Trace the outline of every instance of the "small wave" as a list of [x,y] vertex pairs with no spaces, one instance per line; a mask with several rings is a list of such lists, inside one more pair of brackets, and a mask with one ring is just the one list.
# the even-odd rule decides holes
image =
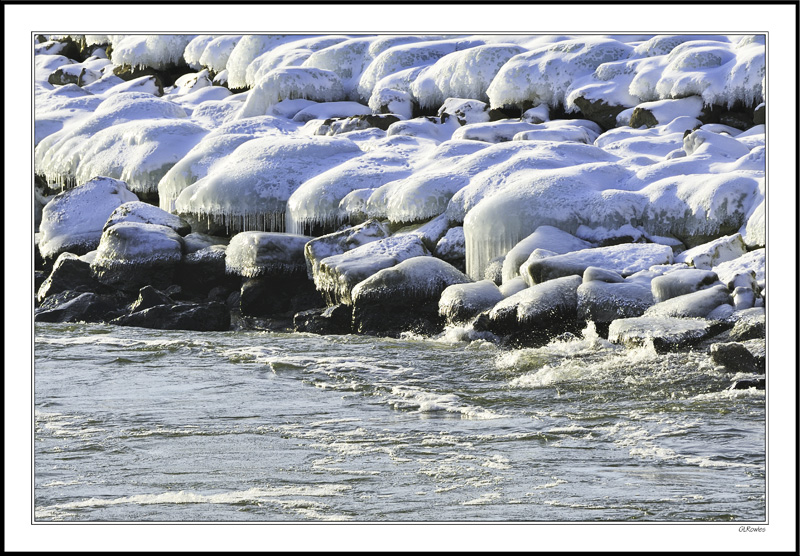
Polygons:
[[415,409],[421,413],[444,412],[461,414],[462,418],[475,419],[493,419],[503,417],[491,410],[472,406],[464,405],[461,399],[455,394],[436,394],[424,391],[419,388],[411,386],[393,386],[391,392],[392,396],[388,402],[396,409]]

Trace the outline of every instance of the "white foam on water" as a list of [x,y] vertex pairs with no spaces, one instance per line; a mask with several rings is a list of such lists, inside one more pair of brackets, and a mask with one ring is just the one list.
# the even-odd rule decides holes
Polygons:
[[497,419],[503,416],[489,409],[466,405],[457,394],[442,394],[427,392],[418,387],[401,385],[392,387],[391,395],[388,399],[390,405],[396,409],[413,409],[420,413],[443,412],[460,414],[463,419]]
[[486,493],[475,499],[467,501],[462,503],[462,505],[478,505],[491,504],[497,502],[501,497],[501,493],[491,492],[490,493]]
[[[554,488],[562,484],[567,484],[568,481],[555,477],[550,477],[555,480],[552,482],[539,485],[536,485],[530,488],[538,490]],[[526,493],[526,496],[532,496],[536,495],[536,493]]]

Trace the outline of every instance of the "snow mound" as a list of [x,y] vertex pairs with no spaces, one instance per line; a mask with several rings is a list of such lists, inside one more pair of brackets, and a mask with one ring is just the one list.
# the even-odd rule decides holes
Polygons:
[[503,65],[487,89],[490,105],[494,108],[500,108],[504,106],[523,106],[526,102],[535,105],[544,103],[551,107],[564,106],[568,90],[576,79],[590,74],[602,63],[628,58],[633,51],[633,47],[616,40],[597,36],[561,41],[516,55]]
[[302,184],[290,197],[287,204],[287,230],[292,233],[300,233],[309,226],[335,227],[344,222],[347,216],[339,211],[339,205],[343,198],[353,190],[379,187],[388,182],[406,177],[411,173],[411,162],[427,146],[416,141],[412,143],[396,140],[401,138],[390,138],[374,144],[372,150],[349,160],[314,177]]
[[453,97],[488,101],[486,90],[498,71],[509,59],[525,51],[522,46],[510,44],[487,44],[453,52],[442,57],[432,65],[425,68],[411,85],[411,92],[422,108],[434,108],[440,106],[448,97]]
[[43,209],[40,229],[39,249],[43,258],[53,258],[66,251],[82,254],[95,249],[99,243],[105,223],[116,208],[125,203],[138,200],[136,195],[129,191],[124,182],[106,177],[97,177],[75,188],[55,196]]
[[142,194],[156,193],[159,182],[166,172],[188,152],[207,134],[208,130],[188,120],[137,120],[116,125],[96,133],[84,143],[80,153],[75,153],[80,160],[75,171],[75,178],[78,182],[86,181],[94,176],[103,175],[120,179],[126,182],[132,191]]
[[481,41],[465,39],[447,39],[441,40],[427,41],[396,45],[385,50],[376,56],[362,73],[357,89],[362,98],[368,99],[376,86],[382,79],[403,70],[425,66],[430,66],[444,56],[453,52],[480,45]]
[[193,35],[112,35],[112,61],[115,66],[127,64],[133,67],[151,67],[157,69],[164,69],[171,65],[179,65],[184,63],[183,54],[187,46],[196,37]]
[[309,278],[313,279],[314,275],[319,271],[320,261],[329,257],[341,254],[373,241],[383,239],[389,236],[389,231],[384,224],[376,220],[369,220],[359,225],[316,238],[308,242],[305,248],[305,255]]
[[439,259],[429,256],[418,256],[406,259],[394,266],[380,270],[356,285],[353,289],[351,295],[354,306],[364,303],[379,301],[388,298],[396,300],[401,299],[410,301],[415,298],[438,297],[448,286],[470,282],[466,276],[451,265]]
[[281,231],[285,228],[284,218],[288,199],[303,182],[362,153],[357,145],[348,139],[333,137],[260,137],[241,144],[229,155],[213,166],[207,175],[182,191],[175,201],[175,211],[179,214],[193,215],[199,218],[210,218],[221,219],[221,223],[236,230],[258,230]]
[[266,114],[270,107],[285,99],[304,99],[320,102],[345,101],[344,89],[340,78],[333,72],[316,68],[294,67],[271,69],[250,93],[245,102],[239,117],[244,118]]

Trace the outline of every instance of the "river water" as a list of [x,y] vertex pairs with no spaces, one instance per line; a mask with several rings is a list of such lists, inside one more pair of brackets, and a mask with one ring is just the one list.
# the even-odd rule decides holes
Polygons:
[[657,355],[650,348],[626,349],[608,344],[588,328],[581,337],[559,340],[539,349],[507,350],[484,341],[462,342],[460,331],[451,330],[439,340],[410,337],[399,339],[257,332],[197,332],[148,330],[101,324],[36,324],[34,354],[34,519],[40,521],[142,522],[207,521],[435,521],[569,522],[578,521],[760,521],[765,519],[765,394],[754,390],[727,391],[732,375],[718,371],[704,353]]

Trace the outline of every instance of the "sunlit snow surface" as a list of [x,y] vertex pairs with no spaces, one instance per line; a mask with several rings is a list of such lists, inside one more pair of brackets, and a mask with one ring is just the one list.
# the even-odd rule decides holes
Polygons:
[[[87,35],[86,44],[112,46],[110,61],[101,49],[82,64],[58,54],[54,42],[38,44],[34,61],[36,169],[55,188],[73,187],[100,175],[120,179],[139,196],[158,196],[160,208],[233,231],[250,230],[304,233],[318,225],[328,230],[374,217],[405,225],[447,215],[444,229],[464,225],[467,275],[481,280],[489,264],[542,226],[554,226],[573,235],[580,230],[621,230],[629,226],[650,240],[685,242],[692,237],[712,238],[740,233],[749,248],[763,247],[765,144],[763,125],[746,131],[722,124],[702,125],[698,118],[710,107],[754,106],[764,101],[765,41],[762,35],[556,36],[468,35],[324,35]],[[124,82],[111,71],[120,63],[137,68],[191,68],[161,93],[150,75]],[[618,107],[617,127],[606,131],[588,119],[557,119],[562,110],[576,118],[580,100]],[[346,126],[330,126],[335,119],[389,111],[400,120],[380,129],[353,121]],[[653,115],[655,127],[634,129],[627,125],[635,108]],[[84,84],[54,85],[47,80],[54,71],[85,76]],[[503,272],[506,281],[515,277],[522,261],[519,253]],[[521,120],[491,110],[498,109],[524,111]]]

